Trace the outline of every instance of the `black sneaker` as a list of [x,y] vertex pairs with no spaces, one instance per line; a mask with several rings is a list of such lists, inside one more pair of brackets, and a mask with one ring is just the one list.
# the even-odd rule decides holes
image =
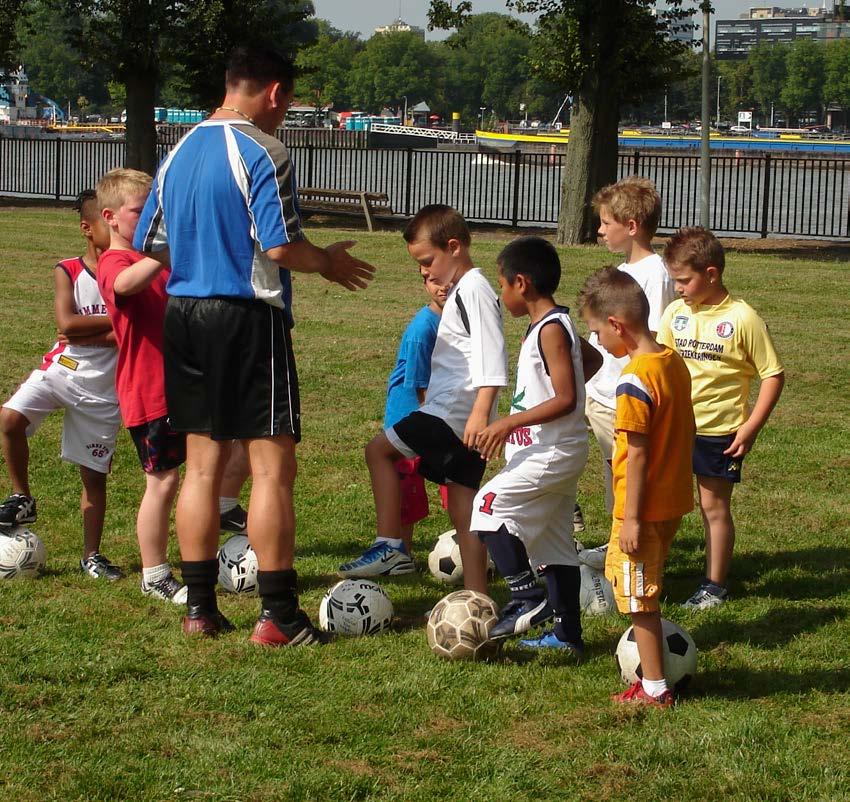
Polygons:
[[5,527],[10,527],[22,524],[32,523],[37,520],[36,507],[36,503],[35,498],[21,494],[13,494],[0,504],[0,526]]
[[220,514],[220,529],[225,532],[237,534],[244,534],[247,529],[247,513],[238,503],[235,507],[228,511]]
[[173,575],[170,574],[159,581],[148,584],[142,578],[141,585],[141,590],[144,595],[153,597],[163,601],[167,601],[177,604],[186,604],[187,600],[187,590],[186,586],[180,583]]
[[500,613],[499,619],[489,632],[489,639],[496,640],[507,638],[527,632],[532,627],[551,619],[555,614],[546,597],[541,600],[514,600],[509,602]]
[[99,579],[104,578],[110,581],[114,581],[122,579],[124,575],[120,568],[111,563],[104,555],[97,552],[88,557],[80,560],[80,569],[87,575],[92,578]]
[[323,644],[329,641],[328,636],[315,628],[304,611],[298,610],[293,620],[288,622],[281,621],[271,610],[263,608],[249,640],[255,644],[278,647],[283,646],[297,646],[315,644]]

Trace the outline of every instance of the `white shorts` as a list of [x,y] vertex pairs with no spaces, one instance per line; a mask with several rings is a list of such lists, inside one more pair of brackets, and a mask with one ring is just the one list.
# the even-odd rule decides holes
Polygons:
[[85,467],[104,474],[109,473],[121,419],[117,403],[93,396],[87,393],[64,372],[35,370],[3,406],[18,412],[28,419],[27,437],[31,437],[50,413],[59,409],[64,409],[61,459]]
[[615,410],[605,406],[588,395],[586,401],[585,411],[586,419],[598,443],[603,459],[603,476],[606,508],[609,514],[613,511],[612,464],[614,445],[614,432]]
[[573,518],[578,482],[587,460],[587,448],[584,442],[571,453],[549,449],[540,450],[525,449],[517,454],[502,470],[482,487],[475,498],[470,529],[477,532],[494,532],[504,525],[508,532],[520,539],[526,547],[532,566],[536,568],[541,565],[579,565],[573,534]]

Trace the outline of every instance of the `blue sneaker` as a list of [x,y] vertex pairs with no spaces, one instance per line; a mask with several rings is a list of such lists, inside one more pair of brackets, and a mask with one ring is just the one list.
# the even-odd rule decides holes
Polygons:
[[345,578],[367,578],[381,576],[390,576],[408,574],[415,571],[415,564],[403,545],[399,549],[383,541],[372,544],[359,558],[338,567],[338,574]]
[[553,629],[545,632],[539,637],[531,639],[521,640],[519,645],[524,648],[538,650],[555,650],[570,651],[579,662],[584,658],[584,645],[560,640],[555,634]]
[[502,608],[499,618],[490,631],[489,636],[490,640],[498,640],[523,634],[533,627],[551,619],[555,613],[545,597],[541,600],[512,600]]

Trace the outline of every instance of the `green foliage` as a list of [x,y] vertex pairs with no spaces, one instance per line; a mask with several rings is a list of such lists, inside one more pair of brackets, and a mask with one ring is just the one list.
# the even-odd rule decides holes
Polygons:
[[825,79],[823,91],[823,99],[828,104],[836,104],[846,111],[850,109],[850,40],[840,40],[829,44],[825,53]]
[[804,112],[811,111],[819,111],[823,100],[824,69],[825,61],[823,44],[810,39],[798,39],[791,45],[786,58],[787,76],[780,93],[780,97],[784,107],[793,118]]
[[22,12],[25,0],[0,0],[0,70],[17,67],[20,57],[17,27],[11,23]]
[[352,107],[353,103],[349,78],[352,65],[356,57],[365,47],[365,43],[361,41],[357,33],[347,32],[343,33],[334,28],[326,21],[321,19],[316,21],[317,27],[317,37],[315,42],[299,51],[297,59],[300,75],[296,84],[296,97],[319,107],[329,105],[339,109]]

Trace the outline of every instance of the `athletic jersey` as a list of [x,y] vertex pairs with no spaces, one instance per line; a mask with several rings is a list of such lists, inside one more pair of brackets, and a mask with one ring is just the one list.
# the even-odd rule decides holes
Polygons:
[[555,307],[540,320],[530,326],[523,341],[518,360],[516,387],[510,410],[511,414],[528,410],[554,397],[555,393],[550,376],[549,367],[543,354],[540,340],[542,331],[548,325],[562,326],[570,343],[570,352],[576,383],[576,407],[572,412],[546,423],[514,429],[506,438],[505,457],[508,461],[519,452],[532,447],[544,448],[562,445],[570,445],[587,442],[587,428],[584,419],[585,396],[583,367],[580,343],[566,307]]
[[[115,384],[115,373],[117,357],[117,348],[109,346],[91,346],[57,342],[44,356],[39,370],[61,371],[85,388],[88,394],[116,403]],[[107,316],[107,310],[94,274],[86,266],[82,257],[60,261],[55,269],[64,271],[71,281],[73,288],[74,314],[84,316]]]
[[658,334],[658,341],[673,348],[683,357],[691,375],[693,404],[698,434],[709,436],[730,434],[738,430],[749,416],[749,396],[752,378],[757,374],[762,379],[781,374],[783,370],[765,323],[745,301],[728,296],[719,304],[688,307],[682,299],[671,305],[664,314]]
[[458,437],[462,437],[479,388],[487,386],[503,387],[507,385],[507,360],[499,301],[491,286],[479,269],[473,267],[450,290],[442,312],[431,362],[431,378],[424,403],[420,411],[443,419]]
[[430,381],[431,369],[431,358],[439,327],[440,315],[431,310],[429,306],[424,306],[414,317],[405,330],[398,349],[396,364],[389,378],[383,428],[389,428],[406,416],[419,409],[420,404],[417,389],[427,389]]
[[291,324],[291,284],[289,271],[281,268],[264,254],[266,250],[303,239],[294,170],[286,147],[274,137],[264,133],[247,120],[209,120],[194,127],[179,142],[159,168],[134,236],[135,250],[154,252],[167,246],[170,251],[171,274],[168,284],[168,294],[180,297],[232,297],[258,299],[285,309]]
[[626,495],[627,450],[627,432],[647,434],[649,451],[644,499],[640,517],[644,521],[662,521],[680,517],[693,508],[692,474],[692,454],[695,432],[689,372],[681,357],[672,349],[665,348],[661,353],[643,354],[631,360],[623,370],[616,388],[615,445],[612,465],[614,501],[613,517],[623,520]]
[[[649,303],[649,315],[648,326],[651,331],[658,332],[661,317],[665,309],[677,296],[674,285],[667,272],[660,254],[653,254],[633,264],[622,263],[618,268],[636,280],[644,292]],[[628,357],[616,358],[600,345],[596,334],[591,334],[589,341],[603,356],[603,364],[587,384],[587,395],[610,409],[614,409],[616,405],[615,390],[619,376],[628,361]]]

